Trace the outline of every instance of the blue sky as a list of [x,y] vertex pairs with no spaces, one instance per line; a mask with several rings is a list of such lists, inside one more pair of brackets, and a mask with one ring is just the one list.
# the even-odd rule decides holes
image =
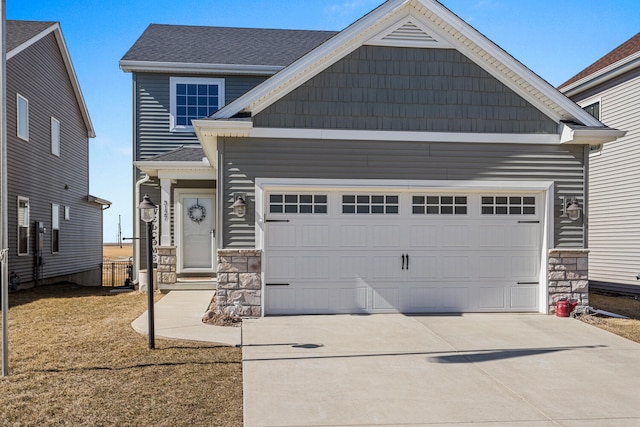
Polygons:
[[[150,23],[300,29],[341,30],[383,2],[378,0],[182,0],[178,2],[166,0],[100,0],[7,0],[7,19],[59,21],[69,49],[97,135],[90,143],[90,194],[113,201],[112,207],[104,212],[104,241],[116,242],[118,218],[122,216],[123,236],[130,237],[132,233],[132,144],[131,75],[121,72],[118,61]],[[640,31],[640,17],[637,0],[440,0],[444,5],[553,85],[557,86]]]

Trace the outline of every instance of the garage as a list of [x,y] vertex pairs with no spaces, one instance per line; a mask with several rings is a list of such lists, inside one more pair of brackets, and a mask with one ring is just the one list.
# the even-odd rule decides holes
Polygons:
[[343,186],[329,187],[294,185],[266,189],[261,195],[264,260],[264,302],[266,315],[352,313],[513,312],[536,312],[540,310],[542,249],[544,228],[544,191],[523,188],[505,189],[505,185],[480,189],[416,185],[383,187],[367,186]]

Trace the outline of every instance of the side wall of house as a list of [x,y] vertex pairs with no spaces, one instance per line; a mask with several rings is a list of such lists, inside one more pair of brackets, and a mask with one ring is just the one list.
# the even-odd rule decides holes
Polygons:
[[640,178],[638,174],[638,165],[640,165],[640,68],[580,95],[573,101],[582,102],[600,101],[601,121],[608,126],[627,131],[627,135],[612,143],[604,144],[600,154],[591,154],[589,180],[590,194],[589,201],[589,278],[594,281],[617,284],[638,285],[636,276],[640,271],[640,216],[637,212],[637,202],[640,198]]
[[[8,209],[8,235],[10,252],[9,269],[18,274],[23,283],[33,280],[35,265],[35,221],[43,221],[45,226],[42,277],[49,281],[66,280],[76,273],[99,270],[102,262],[102,211],[99,205],[86,202],[89,191],[89,167],[87,130],[54,35],[50,34],[12,58],[7,63]],[[29,255],[17,256],[18,225],[17,220],[17,197],[29,198],[30,219]],[[17,113],[17,92],[28,100],[29,116],[29,141],[17,137],[16,121]],[[52,253],[52,204],[60,205],[60,253]],[[51,153],[51,116],[60,121],[60,157]],[[69,207],[69,220],[64,219],[64,208]],[[88,285],[99,285],[99,273],[95,283],[82,283]]]
[[[554,246],[561,248],[583,248],[585,243],[583,221],[572,222],[561,217],[561,196],[584,197],[584,148],[579,146],[509,144],[485,144],[355,141],[300,140],[292,139],[244,139],[224,138],[219,145],[221,170],[223,182],[217,185],[227,206],[220,209],[223,216],[223,248],[253,248],[255,244],[254,222],[255,208],[253,195],[256,177],[275,178],[366,179],[425,180],[518,181],[528,180],[555,181],[554,208],[555,237]],[[229,214],[234,192],[246,192],[249,199],[248,213],[243,219]]]

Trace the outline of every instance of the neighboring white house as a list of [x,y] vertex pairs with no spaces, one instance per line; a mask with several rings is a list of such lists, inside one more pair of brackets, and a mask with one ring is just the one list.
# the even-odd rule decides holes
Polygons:
[[589,216],[588,245],[590,249],[589,260],[589,280],[594,287],[623,290],[631,287],[639,289],[636,277],[640,270],[640,216],[639,212],[640,186],[640,32],[633,37],[604,56],[560,86],[561,91],[606,125],[627,131],[626,135],[615,143],[592,146],[589,158]]

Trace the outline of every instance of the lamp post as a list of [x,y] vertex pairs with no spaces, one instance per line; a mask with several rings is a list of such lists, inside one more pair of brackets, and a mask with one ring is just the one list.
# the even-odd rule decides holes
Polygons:
[[138,207],[140,210],[141,218],[147,225],[147,282],[148,304],[148,341],[149,349],[155,349],[155,344],[154,310],[153,273],[153,240],[152,236],[153,228],[153,223],[155,219],[156,211],[156,206],[150,199],[146,194]]

